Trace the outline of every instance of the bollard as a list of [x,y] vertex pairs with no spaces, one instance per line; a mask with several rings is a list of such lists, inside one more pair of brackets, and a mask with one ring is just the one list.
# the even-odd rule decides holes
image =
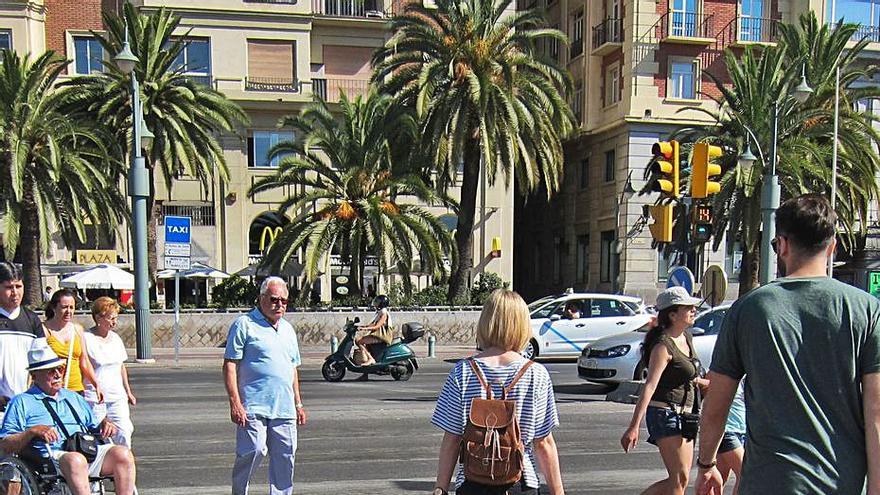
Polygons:
[[330,344],[331,354],[336,352],[338,348],[338,344],[339,342],[338,338],[334,335],[332,335],[330,340]]
[[428,353],[427,357],[430,358],[434,358],[436,357],[435,352],[435,348],[436,338],[432,335],[431,334],[428,338]]

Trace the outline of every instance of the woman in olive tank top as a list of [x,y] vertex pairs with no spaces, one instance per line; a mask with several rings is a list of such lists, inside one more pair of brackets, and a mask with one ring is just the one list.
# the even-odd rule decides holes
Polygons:
[[696,314],[696,306],[701,301],[693,297],[683,287],[675,287],[661,292],[658,296],[656,306],[659,311],[657,318],[657,326],[647,332],[642,349],[643,359],[648,369],[648,375],[633,413],[631,422],[621,439],[621,445],[627,453],[638,443],[640,423],[645,418],[649,434],[648,442],[658,446],[668,474],[667,478],[657,482],[646,489],[642,494],[684,495],[693,458],[693,441],[682,438],[678,413],[691,411],[697,386],[708,387],[708,380],[699,377],[699,366],[688,329],[693,325]]

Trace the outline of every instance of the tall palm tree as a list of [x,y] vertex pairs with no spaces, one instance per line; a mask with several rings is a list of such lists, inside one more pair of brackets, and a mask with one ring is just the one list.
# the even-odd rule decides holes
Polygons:
[[303,248],[305,252],[305,272],[308,283],[314,282],[322,269],[321,262],[333,252],[338,252],[350,267],[349,285],[353,295],[362,293],[362,277],[367,256],[376,256],[382,273],[393,267],[401,275],[407,291],[411,291],[410,275],[416,255],[421,258],[421,271],[440,276],[444,274],[443,257],[455,250],[449,235],[442,223],[426,209],[425,205],[455,205],[442,195],[436,193],[422,180],[417,172],[408,172],[406,164],[396,161],[401,155],[396,144],[404,135],[414,141],[417,128],[413,117],[406,109],[395,105],[391,97],[372,91],[350,102],[344,94],[339,104],[342,118],[336,119],[325,101],[319,101],[305,108],[299,116],[283,118],[281,125],[292,127],[298,139],[277,144],[269,154],[281,158],[277,172],[256,182],[248,194],[291,186],[294,193],[281,204],[279,212],[292,211],[296,216],[280,233],[266,255],[265,264],[278,268]]
[[51,232],[58,228],[68,247],[74,238],[85,240],[85,223],[90,222],[109,236],[125,211],[125,203],[117,188],[121,172],[121,163],[113,158],[115,150],[104,143],[113,142],[85,122],[70,119],[62,110],[67,91],[56,91],[53,87],[66,64],[64,59],[48,52],[34,59],[22,58],[12,50],[1,50],[0,55],[0,209],[4,214],[4,246],[7,259],[11,259],[18,246],[22,264],[25,287],[25,304],[35,305],[41,302],[42,284],[40,270],[41,255],[48,247]]
[[[104,72],[74,79],[67,84],[73,89],[68,105],[77,118],[91,118],[110,128],[126,154],[130,152],[131,112],[131,77],[120,71],[111,56],[120,52],[127,38],[132,50],[139,60],[133,72],[139,81],[145,122],[155,137],[145,154],[152,179],[159,174],[170,192],[174,178],[184,174],[196,177],[206,189],[212,178],[228,181],[228,170],[219,138],[220,134],[234,132],[237,126],[245,124],[248,120],[246,113],[221,93],[188,77],[183,73],[206,68],[181,66],[176,61],[187,43],[185,35],[174,35],[181,19],[163,8],[148,14],[140,14],[130,3],[126,3],[123,16],[105,11],[106,34],[96,34],[106,53],[112,55],[104,61]],[[151,188],[148,229],[149,262],[151,277],[156,273],[156,226],[155,189]]]
[[494,184],[500,171],[507,187],[514,178],[522,193],[526,193],[544,186],[549,195],[558,190],[563,166],[562,142],[574,128],[574,119],[564,97],[571,91],[571,76],[555,62],[535,50],[539,40],[566,42],[566,36],[557,30],[547,28],[543,15],[534,10],[514,12],[508,9],[513,0],[437,0],[435,9],[427,9],[419,2],[409,3],[403,13],[390,21],[393,35],[373,56],[374,72],[373,79],[402,103],[416,109],[424,142],[429,154],[429,164],[437,176],[437,186],[444,189],[456,182],[459,171],[463,167],[457,228],[455,235],[458,256],[453,262],[449,296],[451,302],[466,297],[473,261],[473,233],[477,191],[482,166],[485,170],[490,184]]
[[[743,250],[743,262],[740,274],[740,294],[746,293],[757,285],[761,222],[760,195],[765,168],[769,166],[772,135],[772,105],[778,101],[778,174],[784,199],[812,191],[827,191],[831,180],[830,166],[833,111],[834,61],[840,58],[845,81],[850,82],[867,74],[844,49],[846,42],[856,32],[857,25],[845,24],[832,29],[818,28],[808,16],[801,16],[800,27],[782,26],[783,38],[778,46],[746,51],[739,58],[729,51],[723,54],[731,83],[726,85],[713,74],[707,73],[720,93],[717,110],[689,109],[707,114],[714,120],[711,124],[684,128],[677,131],[674,136],[687,143],[710,141],[732,151],[722,158],[723,171],[720,193],[714,196],[714,249],[718,248],[723,235],[728,239],[739,239]],[[877,153],[880,137],[872,127],[872,119],[842,107],[839,140],[841,148],[839,182],[841,186],[838,213],[847,232],[851,234],[860,223],[865,225],[867,204],[879,194],[874,176],[880,168],[880,158]],[[789,92],[799,83],[805,63],[807,81],[817,91],[805,102],[799,105]],[[760,147],[759,161],[747,170],[737,164],[737,157],[748,145],[755,151]],[[851,90],[844,88],[849,98],[870,93],[870,90]],[[760,145],[755,146],[746,129],[754,133]],[[790,44],[799,39],[805,44],[794,46]],[[865,45],[858,43],[853,50],[857,52]]]

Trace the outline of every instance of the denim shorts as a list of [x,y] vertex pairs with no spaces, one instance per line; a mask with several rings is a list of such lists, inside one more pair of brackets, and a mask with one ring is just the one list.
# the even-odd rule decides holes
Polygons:
[[673,409],[648,406],[646,414],[646,423],[649,435],[647,441],[652,444],[657,445],[657,440],[668,437],[675,436],[681,436],[681,427],[678,415]]
[[500,487],[488,486],[465,480],[463,484],[456,489],[455,494],[458,495],[540,495],[539,489],[528,487],[523,480],[508,487]]
[[718,451],[719,455],[720,454],[735,450],[744,446],[745,440],[745,433],[725,432],[723,435]]

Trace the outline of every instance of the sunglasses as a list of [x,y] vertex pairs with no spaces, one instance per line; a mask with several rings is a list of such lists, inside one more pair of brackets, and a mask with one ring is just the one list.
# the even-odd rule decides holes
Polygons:
[[282,305],[286,306],[288,303],[288,299],[275,296],[267,296],[268,300],[274,305]]
[[62,376],[64,375],[66,370],[66,366],[59,366],[61,367],[54,368],[47,371],[47,374],[50,376],[55,375]]

